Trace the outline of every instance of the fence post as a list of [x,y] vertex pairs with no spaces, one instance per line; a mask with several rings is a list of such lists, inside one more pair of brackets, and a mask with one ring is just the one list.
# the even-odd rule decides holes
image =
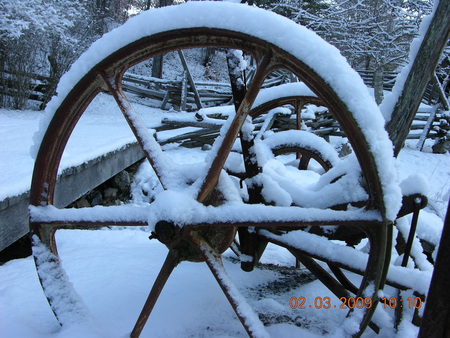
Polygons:
[[178,52],[181,62],[186,73],[187,79],[192,90],[194,94],[195,101],[198,109],[204,108],[203,107],[200,96],[197,90],[196,86],[192,77],[185,58],[184,55],[183,51],[179,50]]
[[438,337],[440,338],[450,338],[450,282],[450,199],[440,242],[431,282],[426,302],[422,325],[419,332],[418,338]]

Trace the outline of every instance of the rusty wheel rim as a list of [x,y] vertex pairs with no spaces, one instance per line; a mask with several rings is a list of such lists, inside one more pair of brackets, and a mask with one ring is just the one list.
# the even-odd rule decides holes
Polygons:
[[[139,217],[121,222],[110,218],[86,221],[81,219],[65,219],[57,215],[51,220],[39,219],[33,211],[54,204],[57,171],[62,154],[72,131],[88,105],[99,92],[106,90],[112,94],[164,187],[169,187],[171,183],[166,180],[163,168],[156,153],[158,148],[151,135],[141,129],[121,87],[122,76],[129,67],[156,55],[187,48],[210,47],[241,49],[251,54],[257,61],[258,69],[246,95],[218,149],[217,153],[201,183],[197,196],[197,202],[207,203],[216,186],[220,172],[235,140],[248,114],[265,77],[275,69],[283,68],[295,74],[310,87],[325,106],[332,107],[332,113],[348,137],[359,161],[366,183],[369,198],[365,209],[379,211],[380,219],[376,221],[360,220],[336,220],[331,223],[346,226],[357,226],[367,233],[372,243],[370,257],[359,292],[363,292],[370,282],[375,284],[374,299],[377,290],[383,283],[387,271],[389,230],[385,218],[385,208],[380,180],[375,160],[368,146],[368,142],[351,113],[335,92],[321,77],[305,64],[277,46],[247,34],[216,28],[193,27],[174,31],[168,31],[145,37],[129,44],[108,56],[87,72],[59,105],[43,139],[35,164],[30,195],[31,213],[30,230],[37,269],[43,288],[52,309],[60,323],[70,322],[65,313],[59,311],[57,297],[67,298],[63,290],[69,287],[58,259],[54,233],[59,229],[96,229],[105,225],[141,226],[146,224]],[[139,317],[132,336],[138,336],[166,281],[179,260],[171,258],[172,247],[149,297],[151,305]],[[250,222],[225,222],[222,226],[232,228],[253,226],[295,229],[306,225],[327,225],[331,221],[318,219],[311,221],[296,220],[279,222],[274,221]],[[180,237],[196,246],[202,254],[213,272],[214,260],[220,259],[210,253],[216,253],[214,248],[208,250],[201,232],[195,231],[196,227],[210,225],[204,222],[185,227]],[[49,294],[48,276],[61,285],[59,293]],[[365,313],[361,322],[359,334],[365,329],[376,306]],[[250,336],[253,332],[242,317],[238,315]],[[228,233],[227,243],[233,241],[235,229]],[[81,311],[75,303],[73,312]],[[238,306],[230,300],[234,308]],[[69,298],[69,303],[76,302]],[[52,272],[48,274],[49,265]]]
[[[299,132],[299,139],[301,140],[303,131],[301,131],[302,123],[301,112],[304,106],[308,104],[312,104],[320,106],[322,103],[318,97],[307,92],[300,83],[296,83],[299,92],[296,96],[291,93],[287,95],[281,95],[277,98],[261,102],[257,102],[250,112],[249,115],[254,119],[273,109],[288,105],[292,107],[292,110],[295,115],[296,123],[296,128]],[[275,156],[291,153],[296,153],[299,160],[298,169],[303,170],[307,168],[311,159],[315,159],[325,172],[333,167],[333,161],[319,150],[312,142],[305,143],[300,141],[296,142],[282,142],[275,145],[269,146]],[[259,139],[266,130],[259,132],[257,136]],[[324,141],[317,135],[317,141],[321,143]],[[270,87],[267,91],[271,91]],[[280,91],[278,87],[276,91]],[[280,88],[284,86],[282,84]],[[300,93],[304,91],[306,93]]]

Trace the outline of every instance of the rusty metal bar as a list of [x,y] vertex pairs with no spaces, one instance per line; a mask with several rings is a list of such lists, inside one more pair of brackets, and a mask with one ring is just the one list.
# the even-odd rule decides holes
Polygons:
[[204,202],[212,191],[217,183],[220,173],[231,149],[238,135],[256,97],[261,87],[266,76],[270,71],[272,64],[272,49],[267,49],[265,54],[259,62],[257,70],[244,98],[240,105],[235,117],[230,126],[215,157],[198,193],[197,198],[198,202]]
[[405,250],[401,266],[406,267],[408,262],[411,251],[411,250],[415,236],[418,220],[420,209],[420,207],[421,201],[415,201],[410,231],[408,237],[406,244]]
[[[186,228],[194,228],[207,226],[222,227],[244,227],[267,228],[271,228],[275,227],[280,231],[286,230],[287,231],[308,226],[338,226],[359,227],[365,225],[376,227],[381,225],[381,221],[372,220],[372,221],[364,219],[347,221],[341,220],[324,219],[320,220],[307,220],[285,221],[269,220],[255,221],[250,219],[247,221],[235,221],[220,222],[213,220],[209,223],[203,221],[198,223],[194,223],[181,225]],[[114,218],[90,221],[80,220],[75,219],[71,220],[67,220],[63,219],[54,219],[50,221],[42,221],[36,222],[43,226],[46,225],[59,226],[60,229],[79,229],[98,228],[106,226],[144,226],[149,224],[146,219],[138,219],[126,221],[119,221],[112,219]]]
[[174,268],[178,265],[179,261],[177,258],[175,253],[171,250],[168,254],[164,263],[154,283],[147,299],[140,314],[132,331],[130,335],[131,338],[138,338],[140,335],[156,303],[163,288]]
[[[402,204],[402,209],[409,207],[413,213],[409,234],[407,239],[402,261],[401,266],[403,267],[407,267],[408,262],[410,255],[413,242],[416,237],[415,235],[420,211],[427,203],[426,197],[424,201],[419,195],[413,199],[410,198],[408,199],[409,203]],[[394,325],[397,329],[403,316],[403,307],[396,307],[395,312],[395,318]],[[397,300],[402,303],[402,295],[401,290],[397,290]],[[403,201],[407,200],[404,196]],[[417,312],[418,308],[414,310]]]
[[346,289],[355,294],[358,292],[358,288],[348,279],[340,268],[333,264],[329,262],[328,261],[328,266],[338,280]]
[[163,187],[166,188],[170,184],[164,180],[164,173],[169,169],[164,166],[164,162],[160,158],[162,155],[162,149],[154,137],[146,127],[143,122],[133,109],[130,103],[124,93],[121,86],[121,81],[117,78],[119,77],[112,74],[107,74],[101,71],[101,75],[108,89],[113,96],[122,112],[127,122],[136,138],[159,179]]
[[[35,222],[40,226],[44,226],[51,227],[57,230],[84,230],[91,230],[100,229],[107,226],[123,226],[138,227],[147,226],[149,223],[142,221],[138,220],[132,221],[115,221],[111,220],[105,221],[77,221],[79,220],[68,221],[56,220],[51,222]],[[31,225],[34,223],[30,223]]]
[[241,296],[240,293],[229,277],[224,268],[222,260],[220,255],[214,252],[210,245],[197,233],[191,232],[191,236],[190,240],[198,247],[212,273],[217,281],[239,319],[250,337],[269,337],[262,323],[259,319],[257,315],[247,303],[244,297]]
[[299,101],[299,107],[301,104],[300,110],[305,104],[309,103],[317,105],[323,105],[322,101],[318,98],[313,96],[284,96],[286,97],[281,97],[274,100],[269,101],[257,106],[250,112],[250,117],[254,118],[272,109],[285,105],[292,105],[298,114],[297,101]]
[[[350,294],[345,287],[335,279],[311,257],[300,252],[302,251],[291,248],[287,248],[295,257],[302,264],[316,276],[336,297],[341,298],[348,298]],[[368,325],[375,333],[379,334],[379,327],[371,321],[370,321]],[[354,294],[358,294],[358,289],[356,288]],[[339,270],[339,268],[333,267],[336,268],[343,275],[342,271]],[[329,264],[331,269],[332,264]],[[347,278],[344,276],[345,280]]]

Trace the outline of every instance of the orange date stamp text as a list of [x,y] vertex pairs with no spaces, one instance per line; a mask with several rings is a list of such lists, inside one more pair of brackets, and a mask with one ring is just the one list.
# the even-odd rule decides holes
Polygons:
[[[333,303],[330,297],[316,297],[309,301],[306,297],[291,297],[289,300],[289,304],[292,309],[305,309],[309,308],[324,309],[338,308],[343,309],[364,309],[362,308],[369,309],[375,304],[371,297],[340,297],[339,299],[340,303]],[[389,308],[393,309],[398,307],[413,308],[418,309],[422,306],[423,300],[419,297],[409,297],[404,299],[393,297],[388,298],[384,297],[378,300],[384,308]]]

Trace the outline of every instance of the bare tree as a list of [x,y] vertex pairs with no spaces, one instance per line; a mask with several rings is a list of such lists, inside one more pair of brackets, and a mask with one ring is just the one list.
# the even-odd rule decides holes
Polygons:
[[[153,58],[152,73],[152,77],[161,78],[162,78],[163,74],[163,55],[159,55]],[[159,7],[163,7],[173,5],[173,0],[159,0],[158,8]]]
[[32,0],[1,0],[0,5],[0,84],[3,95],[0,98],[0,105],[15,108],[24,108],[30,95],[32,81],[30,74],[38,73],[49,78],[43,98],[44,104],[54,95],[59,79],[72,63],[92,42],[103,34],[126,20],[131,0],[98,0],[94,1],[48,0],[38,1]]

